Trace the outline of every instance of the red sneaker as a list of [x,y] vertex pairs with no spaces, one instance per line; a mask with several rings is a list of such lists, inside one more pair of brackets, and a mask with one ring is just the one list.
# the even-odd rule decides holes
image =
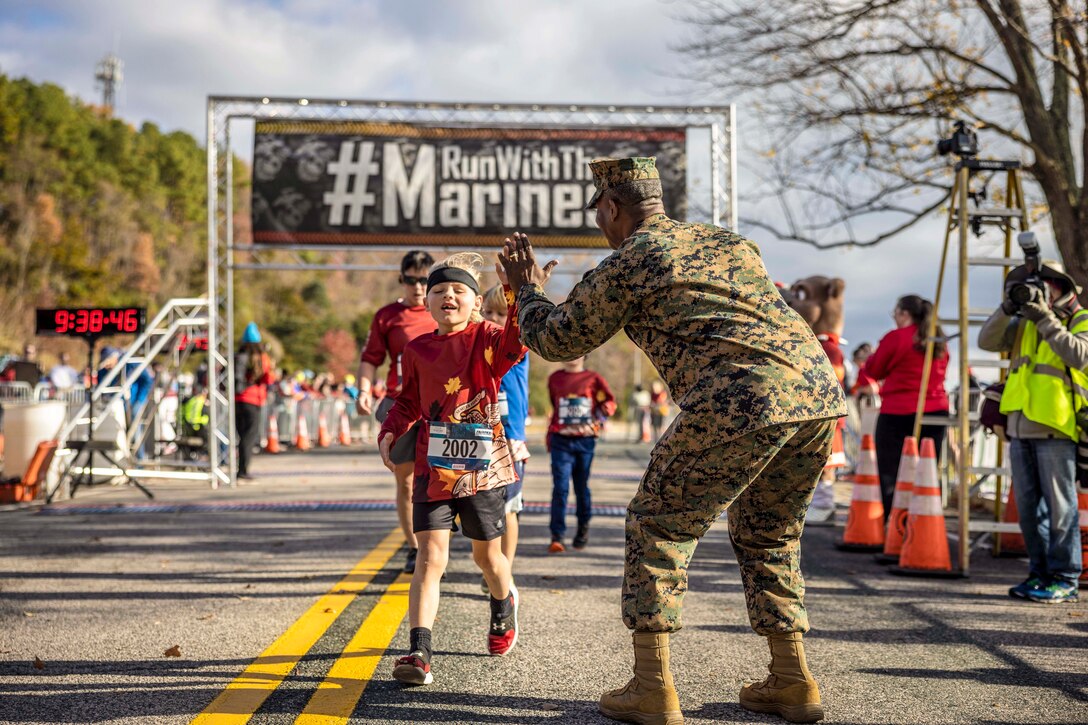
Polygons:
[[563,553],[567,550],[561,540],[553,540],[550,545],[548,549],[548,553],[552,554]]
[[421,652],[413,652],[408,655],[397,659],[393,672],[394,679],[405,684],[418,685],[427,685],[433,683],[433,676],[430,670],[430,663],[425,660]]
[[510,593],[513,603],[511,612],[504,618],[492,608],[491,620],[488,637],[488,646],[489,654],[493,656],[504,656],[512,650],[518,639],[518,623],[517,619],[519,604],[519,592],[511,580]]

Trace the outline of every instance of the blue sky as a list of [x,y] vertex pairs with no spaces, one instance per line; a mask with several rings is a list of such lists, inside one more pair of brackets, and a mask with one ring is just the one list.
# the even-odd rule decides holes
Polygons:
[[[378,0],[348,2],[344,0],[105,0],[55,1],[0,0],[0,73],[56,83],[86,101],[99,98],[93,79],[95,65],[107,52],[116,51],[126,65],[117,114],[135,124],[149,119],[168,131],[179,128],[204,138],[205,98],[210,94],[312,96],[425,100],[635,103],[700,103],[682,80],[683,59],[671,50],[688,32],[677,18],[683,5],[665,0],[552,0],[545,2]],[[891,327],[890,312],[898,295],[916,293],[932,299],[945,219],[934,217],[876,248],[824,251],[754,233],[773,278],[787,282],[816,273],[846,279],[848,348],[864,340],[875,341]],[[999,288],[995,274],[985,272],[973,291],[972,306],[993,305]],[[738,98],[741,130],[762,125]],[[759,156],[742,148],[741,168],[759,165]],[[998,244],[998,233],[992,230],[975,256]],[[741,186],[751,177],[742,169]]]

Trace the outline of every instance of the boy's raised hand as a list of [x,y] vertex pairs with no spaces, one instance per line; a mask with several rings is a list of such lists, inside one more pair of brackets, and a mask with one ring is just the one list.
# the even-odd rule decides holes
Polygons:
[[554,267],[558,264],[557,260],[550,261],[542,268],[537,265],[531,243],[527,235],[516,231],[512,236],[505,239],[503,251],[499,255],[499,259],[508,277],[508,283],[515,295],[519,292],[520,288],[527,284],[534,284],[543,287],[547,282]]

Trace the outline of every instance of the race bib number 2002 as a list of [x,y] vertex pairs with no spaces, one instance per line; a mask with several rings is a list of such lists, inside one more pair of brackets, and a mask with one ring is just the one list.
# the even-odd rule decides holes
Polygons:
[[454,423],[430,423],[429,428],[429,436],[427,456],[428,463],[431,467],[459,471],[483,471],[488,469],[492,457],[493,433],[491,426],[484,424]]

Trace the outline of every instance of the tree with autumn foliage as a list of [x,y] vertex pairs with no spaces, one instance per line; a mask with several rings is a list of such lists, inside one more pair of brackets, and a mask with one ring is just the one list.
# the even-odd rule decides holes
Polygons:
[[695,33],[679,50],[691,60],[690,79],[708,93],[749,99],[763,127],[758,130],[770,170],[752,196],[777,200],[776,210],[757,205],[760,215],[743,220],[782,239],[826,247],[873,245],[905,230],[948,204],[952,173],[951,160],[936,155],[935,140],[948,136],[952,119],[962,119],[981,127],[982,157],[1021,159],[1034,185],[1027,190],[1037,216],[1047,216],[1069,273],[1088,288],[1088,190],[1081,177],[1088,153],[1088,17],[1084,5],[1062,0],[740,0],[690,0],[686,17]]
[[33,333],[34,307],[60,305],[110,306],[136,304],[154,309],[172,295],[189,296],[205,282],[206,235],[203,149],[190,135],[178,132],[164,134],[151,123],[138,129],[66,94],[59,86],[0,76],[0,349],[18,349]]
[[343,380],[346,375],[358,367],[359,353],[354,336],[345,329],[335,328],[325,332],[321,339],[320,346],[320,357],[325,369],[329,372],[338,380]]

